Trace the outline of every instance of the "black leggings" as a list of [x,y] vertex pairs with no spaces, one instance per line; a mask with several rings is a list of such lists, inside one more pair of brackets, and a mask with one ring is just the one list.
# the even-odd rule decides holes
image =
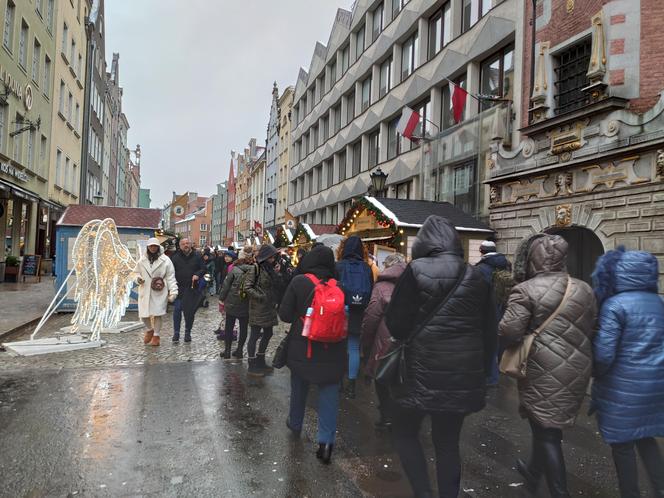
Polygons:
[[[436,464],[439,495],[442,498],[456,498],[459,493],[461,473],[461,465],[459,449],[459,438],[465,415],[460,413],[431,413],[432,437],[436,455]],[[431,496],[431,486],[427,468],[427,460],[418,436],[422,422],[427,413],[413,410],[405,410],[397,407],[394,411],[393,433],[395,445],[400,457],[402,465],[416,497]]]
[[230,349],[233,341],[233,331],[236,320],[239,321],[239,333],[237,349],[242,352],[247,338],[248,330],[248,317],[237,317],[227,314],[225,324],[225,346],[228,351]]
[[529,419],[532,432],[532,450],[529,470],[534,476],[538,478],[543,474],[546,479],[549,490],[551,496],[556,498],[563,497],[569,497],[566,476],[566,470],[562,448],[562,430],[554,428],[547,428],[540,425],[535,420]]
[[635,446],[643,463],[653,488],[653,496],[657,498],[664,498],[664,462],[656,440],[651,437],[633,441],[611,444],[614,462],[616,468],[620,491],[622,498],[637,498],[641,496],[638,484],[638,476]]
[[[250,336],[247,345],[247,351],[250,358],[254,358],[256,354],[261,355],[265,355],[266,350],[273,333],[273,327],[269,327],[251,326]],[[256,352],[256,344],[259,338],[260,336],[260,342],[258,348],[258,352]]]

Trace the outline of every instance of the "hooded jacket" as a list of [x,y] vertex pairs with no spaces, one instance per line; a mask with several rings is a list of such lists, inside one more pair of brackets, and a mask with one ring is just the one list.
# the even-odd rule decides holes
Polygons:
[[476,265],[481,271],[488,283],[492,283],[492,275],[495,270],[509,270],[511,266],[504,254],[495,252],[484,255]]
[[522,243],[515,258],[515,280],[519,283],[512,289],[504,316],[499,326],[499,334],[507,346],[517,344],[522,341],[524,336],[533,332],[555,312],[562,300],[567,287],[568,279],[572,282],[571,295],[555,319],[535,338],[527,362],[527,378],[518,382],[521,414],[533,420],[543,427],[563,429],[573,425],[584,397],[590,377],[592,364],[591,340],[596,316],[596,302],[591,289],[585,282],[571,278],[566,270],[568,244],[561,236],[538,234]]
[[[219,299],[224,302],[226,314],[238,318],[244,318],[249,316],[249,298],[241,299],[240,292],[243,276],[253,267],[242,260],[237,260],[233,265],[231,272],[225,278],[219,295]],[[245,288],[246,286],[246,278],[245,280]]]
[[393,291],[397,281],[406,268],[406,263],[398,263],[388,268],[378,275],[377,281],[373,289],[371,299],[364,314],[362,325],[362,338],[363,350],[368,358],[366,369],[367,374],[373,377],[376,370],[378,359],[387,353],[393,344],[392,339],[385,323],[385,312],[390,302]]
[[[490,285],[485,282],[479,269],[464,262],[461,242],[453,224],[443,217],[430,216],[423,225],[412,248],[413,259],[398,281],[386,314],[386,325],[394,338],[405,341],[406,380],[404,386],[392,394],[400,406],[421,411],[469,413],[481,410],[485,406],[486,381],[496,346],[496,318]],[[461,282],[442,309],[438,306],[453,289],[461,274]],[[415,338],[408,340],[416,332]]]
[[298,377],[315,384],[328,384],[341,382],[347,362],[346,341],[342,341],[338,343],[329,343],[311,342],[312,353],[311,358],[307,358],[307,349],[309,341],[302,336],[303,318],[313,299],[314,284],[305,274],[310,273],[322,280],[333,278],[335,269],[333,251],[323,246],[316,246],[303,259],[301,263],[302,274],[293,278],[286,290],[279,309],[279,316],[285,322],[291,324],[289,332],[289,342],[287,358],[287,365]]
[[[342,275],[344,267],[351,261],[361,261],[365,268],[370,284],[373,285],[374,280],[372,271],[369,265],[364,261],[364,250],[362,242],[360,238],[356,236],[352,236],[345,240],[341,261],[337,262],[336,267],[336,278],[339,280],[340,275]],[[355,306],[349,308],[348,319],[348,335],[358,336],[361,334],[362,322],[365,308]]]
[[272,327],[278,325],[277,310],[277,289],[279,285],[279,275],[270,267],[268,262],[264,261],[259,264],[251,265],[248,272],[245,287],[249,302],[249,325],[260,327]]
[[664,437],[664,302],[657,293],[658,281],[658,260],[650,253],[634,251],[623,253],[618,261],[609,263],[607,255],[600,260],[594,276],[601,275],[600,280],[612,279],[611,283],[600,281],[595,283],[612,289],[612,295],[602,302],[599,319],[599,330],[594,340],[594,379],[592,391],[592,403],[597,415],[600,432],[607,443],[621,443],[649,437]]

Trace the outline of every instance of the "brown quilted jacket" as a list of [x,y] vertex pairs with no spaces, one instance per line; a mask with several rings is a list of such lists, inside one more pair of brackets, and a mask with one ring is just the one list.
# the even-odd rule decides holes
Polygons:
[[[518,382],[521,414],[545,427],[562,429],[573,425],[582,402],[591,376],[592,360],[592,339],[597,310],[595,299],[590,286],[583,281],[572,279],[571,295],[557,317],[540,334],[535,340],[528,359],[527,378]],[[520,342],[525,334],[532,333],[554,312],[563,299],[569,276],[566,268],[567,244],[561,236],[539,235],[532,238],[522,246],[515,262],[515,276],[517,280],[526,279],[513,288],[504,316],[499,326],[499,334],[506,345]]]

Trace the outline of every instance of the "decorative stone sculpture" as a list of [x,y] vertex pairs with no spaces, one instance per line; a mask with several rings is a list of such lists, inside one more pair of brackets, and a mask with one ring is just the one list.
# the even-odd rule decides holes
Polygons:
[[556,188],[555,195],[573,194],[572,186],[573,178],[573,174],[570,172],[564,172],[566,173],[561,173],[556,176],[556,183],[555,181]]
[[556,206],[555,210],[555,220],[556,226],[561,227],[568,227],[572,222],[572,208],[571,204],[565,204]]

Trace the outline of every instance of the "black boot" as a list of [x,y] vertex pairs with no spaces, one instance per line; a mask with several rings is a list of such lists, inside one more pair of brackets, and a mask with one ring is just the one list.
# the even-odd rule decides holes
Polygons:
[[569,498],[570,496],[567,486],[565,463],[560,441],[547,440],[542,442],[542,450],[546,457],[545,472],[546,479],[551,498]]
[[354,399],[356,396],[356,380],[354,379],[349,379],[348,384],[346,388],[346,396],[351,399]]
[[516,469],[521,475],[524,479],[524,483],[526,488],[530,494],[535,495],[537,494],[538,485],[541,477],[541,473],[535,469],[531,469],[522,459],[518,459],[516,465]]
[[265,375],[264,371],[260,368],[257,359],[257,357],[249,357],[248,360],[248,374],[252,376],[261,377]]
[[273,374],[274,370],[273,366],[268,366],[266,363],[265,358],[265,354],[257,354],[256,358],[258,366],[259,369],[262,370],[265,375],[268,375]]
[[224,350],[222,354],[221,355],[223,359],[231,359],[232,341],[230,341],[226,338],[224,338]]
[[316,457],[321,460],[325,464],[331,464],[331,456],[333,449],[333,444],[319,443],[318,449],[316,453]]
[[232,357],[239,359],[242,359],[243,357],[243,351],[240,349],[238,348],[232,353]]

